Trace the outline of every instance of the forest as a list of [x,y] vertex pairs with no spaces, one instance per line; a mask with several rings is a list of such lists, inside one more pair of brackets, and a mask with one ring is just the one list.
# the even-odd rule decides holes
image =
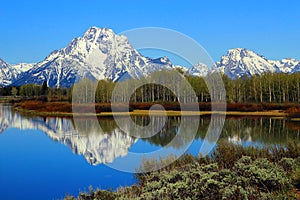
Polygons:
[[[88,79],[84,79],[74,85],[70,88],[48,88],[46,81],[42,85],[32,84],[28,84],[20,86],[12,86],[0,88],[0,96],[6,96],[17,97],[23,99],[38,99],[51,102],[58,101],[72,101],[73,89],[80,91],[75,94],[83,96],[80,99],[86,104],[91,99],[98,103],[110,103],[112,99],[112,94],[116,84],[122,84],[122,89],[114,94],[114,101],[123,101],[130,91],[127,89],[132,88],[142,84],[142,86],[137,88],[132,94],[130,98],[130,102],[141,102],[145,103],[158,102],[210,102],[212,99],[210,94],[214,94],[213,90],[219,86],[209,88],[205,82],[210,78],[195,77],[183,75],[194,91],[197,99],[191,99],[195,97],[191,94],[187,93],[188,89],[185,85],[178,83],[182,80],[177,80],[174,71],[162,71],[153,73],[149,76],[139,80],[133,79],[128,79],[122,82],[116,83],[109,80],[102,80],[95,82]],[[300,103],[300,73],[291,74],[275,73],[267,73],[259,76],[243,77],[233,80],[224,75],[222,77],[226,93],[226,101],[229,103]],[[215,98],[225,101],[220,94],[220,98]],[[152,83],[153,78],[156,82]]]

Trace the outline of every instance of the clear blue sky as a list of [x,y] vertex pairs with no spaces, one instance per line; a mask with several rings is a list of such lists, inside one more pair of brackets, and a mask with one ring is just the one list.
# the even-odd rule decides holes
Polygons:
[[51,51],[64,47],[75,37],[81,36],[88,27],[93,26],[112,28],[117,33],[133,28],[154,26],[173,29],[192,37],[202,45],[217,62],[229,48],[242,47],[248,48],[270,59],[280,59],[288,57],[300,59],[300,0],[284,1],[255,0],[243,1],[218,1],[200,0],[196,1],[142,0],[115,1],[105,0],[68,1],[60,0],[37,0],[13,1],[1,1],[0,6],[0,57],[9,63],[28,62],[37,62],[43,60]]

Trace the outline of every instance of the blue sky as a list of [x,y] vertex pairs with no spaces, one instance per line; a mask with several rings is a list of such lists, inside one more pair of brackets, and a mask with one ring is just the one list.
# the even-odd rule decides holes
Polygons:
[[269,59],[280,59],[288,57],[300,59],[300,1],[271,1],[267,0],[239,1],[179,1],[159,0],[145,1],[141,0],[121,1],[98,1],[85,0],[77,1],[37,0],[15,1],[0,2],[0,57],[9,63],[28,62],[37,62],[43,60],[51,51],[64,47],[75,37],[81,36],[88,27],[94,26],[111,28],[117,33],[133,28],[146,27],[162,27],[176,30],[191,37],[204,47],[216,62],[229,48],[244,47],[253,50]]

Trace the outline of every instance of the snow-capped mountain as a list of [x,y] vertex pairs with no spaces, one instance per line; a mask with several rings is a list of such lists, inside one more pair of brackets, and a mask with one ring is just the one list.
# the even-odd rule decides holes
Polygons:
[[291,73],[295,73],[300,72],[300,60],[297,65],[293,67],[293,71],[292,69]]
[[11,65],[11,67],[17,70],[18,74],[20,74],[25,72],[31,69],[36,63],[19,63],[17,64]]
[[6,86],[11,84],[17,79],[18,73],[16,69],[15,69],[10,65],[1,59],[0,60],[0,86]]
[[206,76],[209,72],[209,68],[204,64],[203,63],[199,63],[189,68],[187,72],[188,72],[188,74],[195,76],[202,77]]
[[257,54],[253,51],[242,48],[237,48],[228,50],[227,55],[222,56],[221,61],[216,63],[216,69],[211,69],[210,72],[213,72],[217,70],[225,74],[230,78],[235,79],[241,77],[246,76],[250,77],[254,75],[260,75],[266,73],[295,73],[300,71],[300,61],[293,59],[283,59],[279,61],[269,60],[262,56]]
[[293,73],[300,72],[300,61],[291,58],[278,61],[273,60],[269,60],[253,51],[242,48],[236,48],[228,50],[227,54],[221,57],[220,61],[216,63],[215,67],[211,69],[201,63],[196,64],[188,69],[182,66],[174,66],[169,59],[165,57],[154,59],[148,58],[142,55],[135,49],[130,44],[125,36],[115,34],[111,29],[92,27],[86,31],[82,37],[75,38],[64,48],[54,51],[42,61],[36,64],[30,64],[22,63],[14,65],[10,65],[2,60],[0,60],[0,86],[15,85],[21,85],[29,83],[42,84],[45,80],[50,87],[69,87],[81,79],[86,77],[93,80],[110,79],[114,81],[121,81],[130,78],[137,78],[148,75],[154,71],[165,69],[178,69],[185,74],[189,74],[193,76],[205,76],[210,73],[218,71],[222,72],[230,78],[235,79],[240,77],[258,75],[269,72],[276,73]]
[[29,64],[25,63],[22,63],[11,65],[0,59],[0,86],[7,86],[12,84],[16,81],[18,80],[19,76],[23,73],[27,71],[35,65],[33,63]]
[[236,79],[237,78],[244,76],[250,76],[257,75],[269,72],[277,72],[277,71],[276,67],[265,58],[253,52],[253,51],[242,48],[234,48],[236,49],[232,49],[228,50],[227,55],[222,56],[222,57],[219,63],[217,63],[217,69],[222,72],[230,78]]
[[278,72],[289,73],[294,73],[300,70],[298,69],[297,71],[297,66],[299,66],[300,65],[300,61],[298,61],[294,59],[290,58],[285,58],[287,59],[283,59],[279,61],[276,61],[270,60],[270,64],[271,62],[275,67],[276,69],[277,67]]
[[124,75],[131,77],[140,77],[148,74],[156,70],[174,68],[168,58],[151,59],[143,56],[130,45],[126,37],[121,35],[116,35],[111,29],[103,28],[91,27],[84,33],[83,37],[79,37],[72,40],[67,47],[61,49],[53,52],[43,61],[38,63],[32,68],[21,76],[21,78],[13,84],[20,85],[30,83],[34,83],[41,84],[46,80],[50,87],[70,87],[73,83],[82,78],[87,77],[93,80],[110,79],[114,81],[118,80]]

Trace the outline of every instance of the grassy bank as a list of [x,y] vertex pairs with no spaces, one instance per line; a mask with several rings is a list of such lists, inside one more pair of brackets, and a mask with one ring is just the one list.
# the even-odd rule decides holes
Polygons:
[[[300,112],[300,105],[296,104],[249,104],[227,103],[227,112],[221,111],[221,104],[214,104],[216,111],[212,112],[211,109],[211,103],[199,103],[198,106],[200,111],[193,111],[193,106],[188,104],[186,110],[181,110],[178,102],[173,103],[160,103],[167,110],[166,113],[160,110],[156,110],[152,111],[152,114],[159,115],[177,116],[184,115],[188,116],[197,115],[206,115],[215,114],[237,116],[247,115],[256,116],[281,117],[287,117],[289,113],[293,113],[293,118],[298,118],[298,114],[294,114]],[[72,104],[68,102],[54,102],[32,101],[23,101],[15,104],[15,110],[26,114],[42,116],[64,116],[68,117],[73,116],[72,111]],[[112,116],[112,109],[110,103],[96,103],[95,106],[86,104],[82,104],[76,105],[76,110],[80,116],[89,116],[93,115],[92,113],[96,112],[97,116]],[[130,103],[129,108],[129,114],[134,115],[149,115],[149,110],[155,103]],[[126,110],[126,106],[122,104],[114,105],[116,110],[115,115],[123,115],[128,114],[128,110]]]
[[[137,174],[138,185],[128,187],[120,188],[115,191],[99,190],[94,190],[91,188],[89,192],[81,192],[77,198],[70,196],[66,196],[65,199],[70,200],[78,199],[82,200],[89,199],[299,199],[300,177],[300,144],[293,142],[284,147],[269,147],[261,148],[236,146],[230,143],[219,143],[214,153],[209,157],[198,157],[190,155],[184,155],[166,168],[154,172]],[[140,169],[150,169],[154,166],[160,165],[164,160],[159,161],[155,160],[151,160],[143,162]],[[172,156],[167,159],[175,159]]]
[[21,98],[19,97],[5,96],[0,96],[0,103],[11,103],[20,102],[21,100]]

